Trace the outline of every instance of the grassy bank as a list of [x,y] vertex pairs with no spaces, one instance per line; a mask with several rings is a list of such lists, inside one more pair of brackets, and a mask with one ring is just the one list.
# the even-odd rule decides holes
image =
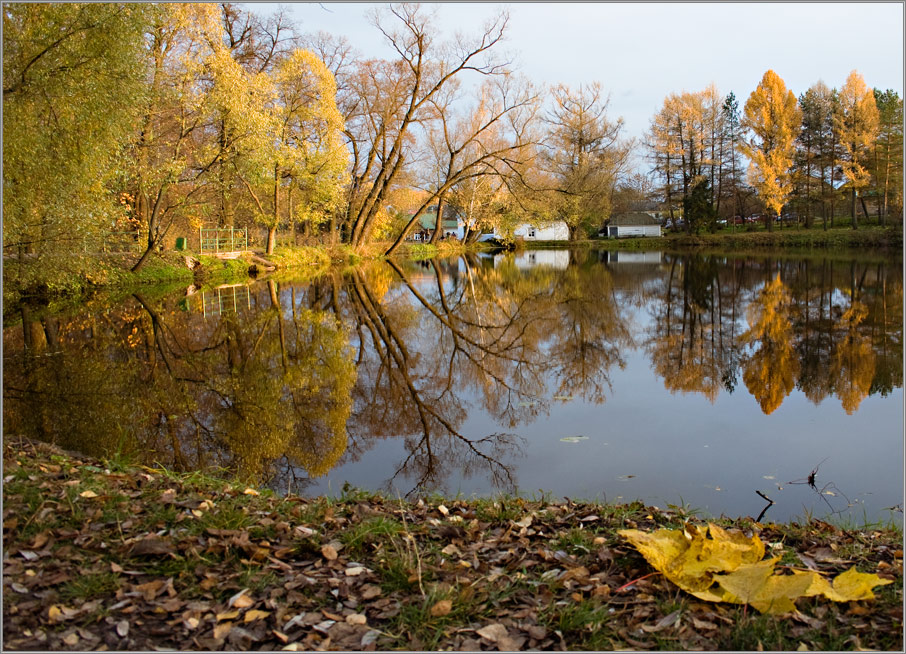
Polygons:
[[584,247],[611,250],[719,251],[723,252],[780,250],[791,252],[842,251],[849,250],[887,252],[898,252],[903,249],[902,227],[883,227],[871,226],[856,230],[846,227],[838,227],[825,231],[818,227],[807,230],[791,228],[769,232],[763,230],[745,231],[723,230],[713,234],[688,235],[683,233],[666,233],[659,238],[591,239],[569,243],[548,241],[528,241],[523,244],[526,249],[535,249],[557,247]]
[[748,606],[700,601],[664,580],[616,532],[623,528],[649,530],[700,522],[680,509],[504,498],[467,500],[432,498],[414,503],[353,491],[338,499],[277,498],[269,492],[198,473],[184,475],[70,455],[43,444],[7,442],[4,447],[4,638],[6,649],[87,650],[342,649],[588,650],[635,649],[795,650],[902,649],[902,533],[888,528],[842,529],[816,519],[805,524],[759,524],[750,519],[720,520],[721,525],[758,535],[786,570],[812,568],[831,575],[853,566],[894,581],[875,590],[875,599],[840,604],[813,597],[799,599],[796,612],[781,616],[762,615]]

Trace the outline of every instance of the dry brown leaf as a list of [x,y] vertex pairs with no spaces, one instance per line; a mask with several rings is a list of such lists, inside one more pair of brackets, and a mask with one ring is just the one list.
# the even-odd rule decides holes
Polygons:
[[497,643],[502,638],[507,638],[508,634],[507,628],[503,625],[499,623],[492,623],[475,631],[480,636],[492,642]]
[[452,608],[452,602],[449,600],[440,600],[431,607],[430,612],[431,616],[436,617],[442,617],[447,615],[451,612]]
[[338,556],[338,552],[332,545],[329,544],[322,546],[321,550],[322,556],[329,561],[337,560]]
[[231,630],[233,626],[233,622],[223,622],[214,627],[213,634],[214,639],[219,640],[225,639]]

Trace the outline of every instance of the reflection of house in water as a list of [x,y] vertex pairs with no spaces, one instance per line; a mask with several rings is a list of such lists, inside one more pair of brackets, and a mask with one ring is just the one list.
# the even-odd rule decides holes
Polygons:
[[249,286],[244,284],[222,285],[212,290],[200,291],[190,297],[191,304],[194,305],[196,311],[202,312],[204,317],[220,315],[224,313],[237,313],[241,310],[251,308],[251,302]]
[[663,253],[659,251],[635,251],[631,252],[627,251],[602,251],[599,254],[601,262],[610,263],[633,264],[660,264],[663,260]]
[[[569,250],[540,250],[520,252],[513,255],[513,261],[517,268],[522,269],[527,269],[539,266],[545,266],[560,270],[565,270],[569,267],[570,255]],[[499,254],[495,256],[495,266],[499,264],[507,254]]]

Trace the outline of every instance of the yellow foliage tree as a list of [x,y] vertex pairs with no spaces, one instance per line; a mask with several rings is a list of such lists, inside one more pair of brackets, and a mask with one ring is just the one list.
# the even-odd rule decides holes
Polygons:
[[840,110],[834,116],[834,130],[843,149],[841,165],[845,177],[850,184],[852,203],[851,207],[852,227],[857,229],[856,202],[858,190],[868,185],[871,177],[870,172],[866,167],[870,156],[870,146],[873,144],[879,128],[879,114],[872,89],[867,87],[861,75],[855,69],[849,75],[839,94]]
[[[792,190],[791,170],[795,148],[794,144],[801,122],[801,114],[795,95],[787,89],[782,79],[772,70],[768,70],[745,104],[741,126],[750,131],[750,137],[740,144],[743,153],[750,159],[749,176],[751,184],[756,188],[769,210],[778,216]],[[770,232],[772,228],[772,216],[766,216],[766,226]]]

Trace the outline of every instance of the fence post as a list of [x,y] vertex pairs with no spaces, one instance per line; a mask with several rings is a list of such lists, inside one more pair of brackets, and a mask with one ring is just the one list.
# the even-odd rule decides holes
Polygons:
[[235,250],[233,238],[234,237],[233,232],[233,228],[231,225],[230,230],[230,252],[236,251]]

